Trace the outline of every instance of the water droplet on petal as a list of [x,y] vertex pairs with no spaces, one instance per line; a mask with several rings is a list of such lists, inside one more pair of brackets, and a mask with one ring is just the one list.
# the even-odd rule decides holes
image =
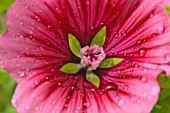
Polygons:
[[170,54],[166,54],[168,55],[165,55],[165,59],[166,61],[170,61]]
[[17,100],[13,99],[11,101],[14,106],[16,105],[16,101]]
[[154,96],[158,96],[160,89],[158,86],[155,87],[151,89],[151,94]]
[[64,107],[66,110],[68,108],[68,104],[65,104]]
[[18,71],[18,75],[22,78],[25,77],[25,72],[21,71]]
[[85,102],[83,105],[87,108],[88,107],[90,107],[90,103],[89,102]]
[[126,31],[122,31],[121,33],[124,38],[127,34]]
[[117,90],[118,89],[116,84],[110,83],[104,88],[107,90]]
[[150,16],[151,19],[154,15],[154,13],[151,13]]
[[141,82],[145,83],[149,81],[148,80],[146,77],[141,77],[140,81],[141,79]]
[[41,109],[39,107],[35,107],[35,111],[39,111]]
[[93,88],[89,89],[93,92],[96,90]]
[[143,97],[147,97],[149,95],[147,93],[143,93]]
[[129,88],[129,86],[128,85],[124,85],[123,88],[126,92]]
[[61,86],[61,83],[59,81],[58,86]]
[[147,49],[145,48],[141,48],[139,51],[139,56],[144,57],[147,51]]
[[4,62],[2,61],[0,61],[1,66]]
[[118,100],[118,105],[120,106],[124,105],[125,101],[123,99],[119,99],[121,100]]
[[135,97],[131,97],[130,100],[131,102],[136,103],[137,102],[137,98]]
[[137,40],[136,45],[138,46],[142,44],[144,42],[141,40]]
[[144,7],[141,5],[140,8],[141,9]]
[[25,105],[25,109],[29,110],[29,106],[27,105]]
[[158,33],[161,34],[164,32],[165,28],[166,27],[162,26],[158,28]]
[[94,30],[94,26],[93,27],[92,25],[91,30]]

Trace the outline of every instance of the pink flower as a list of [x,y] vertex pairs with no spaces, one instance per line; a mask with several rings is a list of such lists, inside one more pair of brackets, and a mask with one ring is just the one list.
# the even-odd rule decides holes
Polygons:
[[[0,40],[0,63],[3,68],[7,70],[18,83],[18,85],[12,100],[13,105],[15,106],[19,113],[118,113],[147,113],[151,111],[158,98],[160,88],[156,79],[158,74],[162,72],[170,75],[170,27],[168,26],[169,18],[163,7],[165,5],[169,5],[168,0],[17,0],[16,2],[7,13],[7,20],[8,28],[6,33]],[[103,69],[97,68],[94,72],[100,79],[100,84],[99,88],[86,80],[83,71],[76,74],[67,74],[60,71],[61,67],[69,62],[80,63],[80,59],[72,54],[69,47],[68,40],[68,34],[74,35],[79,41],[82,47],[88,46],[97,32],[104,27],[106,25],[107,32],[106,39],[103,48],[107,58],[114,57],[125,58],[122,62],[115,66],[109,69]]]

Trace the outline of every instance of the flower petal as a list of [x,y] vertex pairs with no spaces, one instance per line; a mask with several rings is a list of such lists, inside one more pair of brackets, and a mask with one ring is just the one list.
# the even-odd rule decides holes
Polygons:
[[[126,57],[126,59],[129,59],[133,61],[144,62],[142,63],[163,64],[168,63],[170,62],[168,58],[166,57],[168,57],[170,53],[169,49],[170,45],[170,28],[168,24],[170,20],[167,13],[164,9],[163,7],[166,3],[166,5],[170,5],[166,0],[151,0],[147,1],[144,1],[133,7],[136,7],[136,9],[128,13],[131,15],[127,15],[122,22],[116,22],[116,25],[112,27],[112,32],[109,33],[109,37],[110,36],[108,40],[106,40],[105,51],[109,57],[114,57],[112,56],[121,57]],[[118,18],[123,18],[122,15],[119,15]],[[128,11],[127,7],[124,8]],[[121,14],[124,13],[123,11]],[[117,34],[114,33],[119,33]],[[118,37],[115,36],[117,35]]]
[[121,10],[123,9],[124,5],[130,1],[132,2],[132,0],[121,0],[117,1],[113,0],[107,1],[109,0],[67,0],[67,4],[69,20],[69,24],[70,24],[69,28],[69,32],[78,38],[81,43],[82,47],[83,46],[89,45],[93,38],[104,26],[114,22],[115,19]]
[[[122,65],[115,68],[110,69],[106,71],[100,71],[99,75],[101,80],[101,84],[98,90],[94,85],[90,83],[81,75],[65,75],[58,72],[58,74],[46,71],[42,73],[37,73],[38,75],[42,74],[41,77],[37,76],[21,81],[19,84],[12,100],[13,105],[16,107],[19,113],[78,113],[84,112],[87,113],[101,113],[105,112],[110,113],[114,113],[118,112],[123,113],[130,113],[134,112],[136,113],[147,112],[147,113],[151,111],[158,98],[158,95],[160,90],[159,85],[156,78],[160,71],[156,71],[151,69],[146,70],[141,67],[136,67],[124,69],[125,65],[127,67],[130,65],[129,62],[124,62],[124,66]],[[117,70],[121,70],[121,74],[119,71]]]
[[[7,23],[8,27],[7,31],[4,36],[0,40],[0,53],[1,65],[5,69],[18,81],[23,78],[30,76],[36,71],[40,69],[53,68],[53,70],[57,70],[61,68],[66,62],[71,62],[75,59],[69,49],[68,44],[68,39],[66,25],[68,23],[63,23],[65,17],[63,12],[56,12],[54,15],[52,12],[46,5],[43,0],[33,0],[29,1],[22,0],[18,0],[7,13]],[[59,5],[58,8],[62,8]],[[63,11],[63,9],[60,10]],[[55,1],[58,2],[60,1]]]

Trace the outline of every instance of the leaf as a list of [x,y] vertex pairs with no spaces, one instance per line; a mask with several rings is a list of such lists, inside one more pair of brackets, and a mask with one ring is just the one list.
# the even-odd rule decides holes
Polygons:
[[74,74],[78,73],[78,72],[82,67],[82,65],[80,64],[70,63],[68,63],[64,65],[64,66],[59,70],[68,74]]
[[164,8],[167,12],[170,17],[170,7],[168,6],[164,6]]
[[8,73],[4,70],[1,68],[0,69],[0,85],[4,83],[4,81],[6,81],[9,77]]
[[100,63],[99,68],[106,68],[104,69],[109,68],[110,68],[120,63],[123,59],[124,58],[108,58],[106,59],[105,59]]
[[80,54],[80,52],[81,46],[79,42],[76,38],[77,37],[72,36],[74,35],[69,34],[68,36],[69,40],[69,45],[70,49],[75,56],[80,57],[81,57]]
[[162,74],[161,73],[158,77],[158,81],[160,85],[161,88],[170,88],[170,77]]
[[154,107],[151,113],[169,113],[170,109],[170,104],[169,106],[170,100],[170,88],[164,88],[166,89],[162,89],[162,91],[161,91],[159,99],[157,103]]
[[97,75],[90,71],[87,71],[86,75],[86,79],[90,82],[97,87],[99,87],[100,81],[99,77]]
[[6,23],[5,14],[0,14],[0,35],[3,34],[6,29]]
[[169,113],[170,109],[169,102],[170,104],[170,76],[166,76],[162,74],[161,74],[158,76],[158,80],[161,88],[162,88],[160,93],[159,98],[156,105],[154,107],[151,113]]
[[15,1],[16,0],[0,0],[0,13],[2,13],[6,11]]
[[91,46],[95,45],[99,45],[101,48],[104,44],[106,39],[106,26],[105,26],[96,34],[91,43]]
[[[0,113],[17,113],[15,109],[12,107],[11,103],[11,99],[13,95],[14,91],[16,87],[16,82],[11,78],[13,77],[10,77],[8,73],[4,70],[0,68],[0,78],[1,82],[0,87]],[[6,78],[2,80],[1,79],[1,78]]]

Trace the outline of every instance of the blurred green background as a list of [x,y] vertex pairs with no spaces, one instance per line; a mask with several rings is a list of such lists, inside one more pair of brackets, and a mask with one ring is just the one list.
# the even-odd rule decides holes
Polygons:
[[[8,73],[1,68],[0,69],[0,113],[17,113],[15,109],[12,107],[11,103],[11,99],[14,92],[16,86],[16,82],[10,77]],[[0,36],[5,32],[6,28],[6,24],[5,20],[6,21],[5,17],[6,11],[12,4],[15,0],[0,0]]]
[[[16,83],[9,75],[8,73],[1,68],[0,69],[0,113],[17,113],[15,109],[12,107],[11,103],[11,99],[17,84]],[[161,91],[159,99],[152,112],[153,113],[170,113],[170,77],[165,77],[164,75],[160,75],[158,78],[158,80],[160,84],[162,90]],[[0,0],[0,37],[5,32],[6,28],[6,19],[5,17],[7,9],[13,4],[15,0]],[[168,8],[166,7],[170,15],[170,9],[168,6]]]

